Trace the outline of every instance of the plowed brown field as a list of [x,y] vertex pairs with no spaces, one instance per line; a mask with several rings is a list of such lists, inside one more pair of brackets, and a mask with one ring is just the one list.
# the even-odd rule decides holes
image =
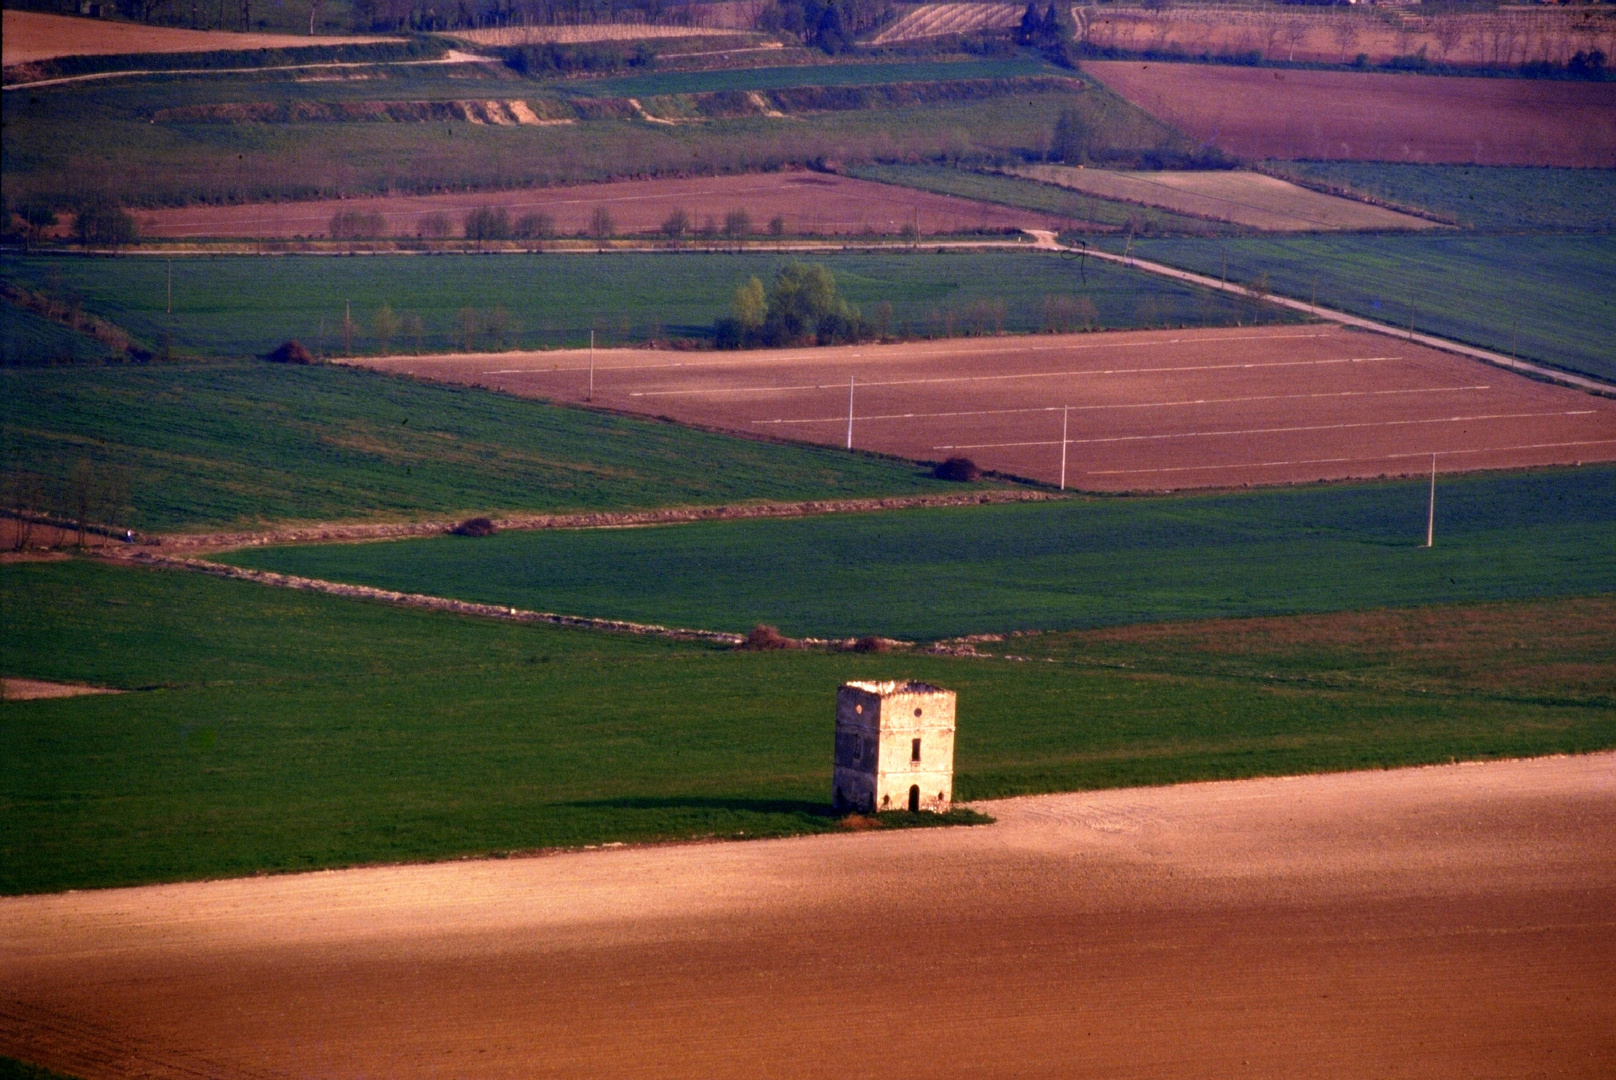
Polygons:
[[1085,62],[1082,68],[1123,97],[1196,138],[1245,158],[1372,160],[1425,163],[1594,167],[1616,167],[1616,83],[1602,83],[1447,77],[1338,71],[1277,70],[1200,64],[1120,61]]
[[1237,1077],[1278,1078],[1613,1076],[1616,1059],[1616,756],[1606,755],[1051,796],[985,804],[998,824],[350,871],[0,900],[0,1050],[86,1077],[538,1078],[543,1077]]
[[[1531,380],[1463,358],[1388,337],[1322,325],[967,339],[839,348],[676,354],[638,350],[601,350],[595,355],[595,404],[740,432],[843,446],[848,429],[849,380],[853,380],[854,446],[926,461],[964,455],[989,468],[1054,483],[1060,479],[1063,416],[1067,423],[1066,465],[1068,486],[1094,490],[1141,490],[1216,487],[1423,473],[1436,453],[1441,472],[1616,459],[1616,401]],[[361,359],[355,363],[561,401],[580,402],[587,392],[587,351]]]
[[300,35],[188,30],[12,10],[3,11],[3,43],[0,47],[0,60],[5,67],[63,56],[228,51],[364,43],[399,39],[382,36],[313,37]]
[[772,217],[781,216],[786,234],[821,235],[897,234],[908,224],[927,236],[988,229],[1063,228],[1067,220],[1031,211],[828,174],[785,172],[701,178],[631,181],[558,188],[413,197],[399,196],[312,202],[189,207],[142,214],[142,235],[159,238],[212,237],[282,238],[327,236],[332,217],[337,211],[383,214],[389,235],[414,237],[427,214],[447,214],[458,236],[464,216],[477,207],[503,207],[513,221],[527,214],[548,213],[560,235],[583,234],[597,208],[605,208],[614,220],[616,235],[656,233],[674,210],[685,210],[694,230],[709,224],[722,227],[727,213],[740,208],[749,214],[752,232],[763,233]]

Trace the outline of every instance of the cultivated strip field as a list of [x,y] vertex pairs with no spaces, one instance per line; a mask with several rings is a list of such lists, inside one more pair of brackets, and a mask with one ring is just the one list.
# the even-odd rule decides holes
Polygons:
[[1246,158],[1372,160],[1421,163],[1595,167],[1616,167],[1616,83],[1467,78],[1338,71],[1271,70],[1229,66],[1121,61],[1084,61],[1083,70],[1126,99],[1202,141]]
[[[1479,363],[1391,338],[1322,325],[943,340],[884,346],[674,355],[634,350],[600,351],[594,361],[594,404],[736,431],[842,446],[847,441],[852,390],[854,447],[926,460],[965,455],[985,467],[1055,484],[1061,479],[1064,417],[1067,484],[1088,490],[1158,490],[1400,475],[1428,471],[1434,453],[1443,472],[1616,459],[1616,401],[1533,381]],[[354,363],[561,401],[583,401],[588,388],[589,354],[574,352],[379,358]]]
[[1017,26],[1025,9],[1012,4],[996,3],[937,3],[922,5],[913,9],[870,39],[870,45],[882,45],[954,34],[967,34],[984,30],[999,30]]
[[1243,171],[1166,171],[1137,173],[1057,165],[1033,165],[1006,169],[1011,174],[1105,198],[1158,207],[1180,213],[1234,223],[1268,231],[1415,230],[1439,227],[1432,221],[1354,200],[1313,191],[1274,177]]
[[136,53],[185,53],[358,44],[399,39],[385,36],[309,36],[181,29],[9,10],[3,12],[3,43],[0,52],[4,67],[73,55],[112,55]]
[[[560,26],[513,26],[455,30],[447,36],[479,45],[504,47],[551,43],[570,44],[604,41],[634,41],[673,38],[711,36],[714,32],[706,27],[661,25],[646,23],[596,23],[584,25]],[[762,35],[755,35],[760,44],[765,40]]]
[[513,221],[528,213],[550,214],[557,235],[584,234],[597,208],[606,208],[619,235],[656,232],[673,211],[685,210],[695,231],[710,222],[719,227],[731,210],[746,210],[752,232],[763,233],[773,217],[783,218],[784,233],[823,235],[895,234],[910,225],[924,235],[1003,229],[1064,227],[1068,220],[1038,212],[828,174],[783,172],[701,178],[635,181],[569,187],[428,196],[398,196],[309,202],[188,207],[141,214],[142,235],[157,238],[225,237],[293,238],[325,236],[335,212],[382,213],[389,235],[416,236],[428,215],[448,215],[458,235],[461,217],[478,207],[504,207]]
[[874,1040],[889,1071],[902,1076],[1280,1077],[1611,1075],[1616,1069],[1616,844],[1616,756],[1597,755],[1037,797],[981,804],[999,820],[992,826],[581,853],[0,899],[0,1049],[91,1079],[128,1076],[791,1077],[864,1074]]

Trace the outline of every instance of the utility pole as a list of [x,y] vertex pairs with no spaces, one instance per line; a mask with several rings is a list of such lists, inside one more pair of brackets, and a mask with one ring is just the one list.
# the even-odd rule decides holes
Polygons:
[[1068,435],[1069,404],[1063,407],[1063,419],[1061,449],[1060,482],[1060,490],[1064,491],[1066,486]]
[[1430,550],[1434,545],[1434,497],[1436,473],[1436,454],[1433,452],[1430,485],[1430,494],[1428,508],[1428,524],[1426,548]]
[[589,377],[588,392],[586,397],[586,401],[592,401],[594,385],[595,345],[595,331],[591,328],[590,335],[590,346]]
[[352,334],[351,303],[350,299],[345,299],[345,313],[343,325],[344,355],[352,356]]
[[855,377],[850,375],[848,417],[846,440],[846,449],[852,450],[853,429],[854,389]]

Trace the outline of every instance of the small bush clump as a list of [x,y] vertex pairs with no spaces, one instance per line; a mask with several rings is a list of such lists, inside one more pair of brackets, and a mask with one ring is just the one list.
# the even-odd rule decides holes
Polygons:
[[484,537],[493,535],[497,531],[493,522],[488,517],[474,517],[458,524],[451,531],[454,535],[470,537]]
[[738,648],[747,651],[764,651],[790,649],[798,647],[800,643],[783,635],[773,626],[758,624],[745,638]]
[[283,363],[307,365],[315,363],[315,359],[303,345],[294,339],[287,341],[269,353],[265,355],[264,359],[276,363]]
[[934,477],[944,480],[960,482],[970,482],[978,480],[981,475],[981,470],[970,458],[954,457],[939,463],[933,470]]

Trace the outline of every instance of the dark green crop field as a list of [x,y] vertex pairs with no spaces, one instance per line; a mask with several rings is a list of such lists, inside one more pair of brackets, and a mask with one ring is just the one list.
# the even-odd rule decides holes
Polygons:
[[[0,892],[12,894],[608,842],[709,836],[750,837],[836,829],[828,803],[835,685],[850,678],[918,677],[958,690],[957,792],[960,798],[1602,749],[1616,744],[1612,699],[1555,665],[1609,663],[1608,606],[1539,604],[1516,616],[1507,604],[1476,614],[1429,612],[1386,640],[1369,670],[1350,641],[1305,643],[1310,670],[1340,668],[1345,675],[1313,682],[1281,674],[1295,649],[1269,632],[1244,655],[1252,670],[1210,671],[1196,648],[1151,643],[1139,651],[1149,670],[1131,671],[1114,643],[1094,663],[1057,641],[1058,663],[817,652],[754,653],[434,614],[179,573],[71,562],[0,565],[1,666],[6,674],[113,685],[127,694],[0,704]],[[1449,664],[1450,652],[1428,648],[1432,627],[1474,623],[1465,654],[1510,664]]]
[[129,507],[95,517],[144,530],[253,525],[284,520],[393,519],[492,512],[600,509],[932,492],[958,489],[910,463],[826,449],[746,441],[675,426],[558,407],[475,389],[440,386],[343,367],[302,367],[252,363],[27,368],[0,370],[0,438],[6,473],[41,477],[48,488],[63,489],[79,460],[128,475]]
[[[168,262],[149,258],[6,257],[0,263],[6,276],[34,290],[81,297],[84,307],[156,346],[169,333],[176,351],[207,356],[261,355],[291,337],[320,354],[340,354],[345,301],[356,323],[355,351],[376,352],[375,313],[384,304],[401,317],[419,317],[420,332],[401,328],[390,340],[393,351],[441,351],[460,348],[587,346],[591,328],[602,345],[679,337],[710,337],[714,318],[727,313],[735,289],[753,275],[767,280],[786,262],[805,258],[833,270],[840,293],[869,314],[882,301],[892,305],[891,331],[907,335],[943,335],[978,303],[1003,303],[1004,329],[1016,333],[1043,329],[1046,297],[1084,295],[1093,302],[1103,329],[1153,325],[1229,325],[1252,318],[1245,304],[1139,272],[1090,260],[1080,275],[1078,265],[1047,253],[926,251],[919,252],[792,254],[662,253],[453,255],[378,257],[198,257],[173,260],[173,315],[166,314]],[[499,341],[482,332],[467,341],[458,328],[467,309],[480,313],[504,311],[507,325]]]
[[[683,176],[767,170],[816,162],[1042,155],[1062,108],[1095,108],[1097,120],[1115,110],[1097,93],[1040,92],[965,101],[805,114],[786,118],[756,116],[673,126],[626,119],[591,120],[563,126],[507,126],[466,123],[286,123],[152,122],[154,108],[225,101],[285,102],[310,99],[310,92],[265,82],[216,94],[181,87],[159,93],[131,90],[127,100],[105,89],[5,95],[0,140],[6,189],[16,199],[38,191],[64,199],[81,190],[104,191],[133,206],[159,206],[201,202],[328,198],[353,195],[512,188],[582,183],[629,177]],[[470,80],[455,84],[369,83],[373,100],[506,100],[549,96],[550,87],[519,80]],[[1123,140],[1135,129],[1161,131],[1161,126],[1131,115],[1126,129],[1100,128],[1100,138]],[[351,93],[331,92],[314,100],[353,100]]]
[[1312,298],[1358,315],[1406,326],[1412,316],[1415,329],[1616,381],[1616,236],[1477,235],[1389,236],[1314,236],[1283,238],[1142,239],[1134,249],[1142,257],[1216,276],[1226,263],[1230,280],[1249,281],[1265,273],[1272,290],[1295,298]]
[[1492,231],[1616,232],[1616,169],[1590,169],[1438,165],[1374,162],[1267,162],[1272,169],[1433,211],[1453,218],[1466,227]]
[[846,636],[874,633],[917,639],[1029,629],[1062,629],[1142,622],[1593,593],[1616,591],[1616,467],[1448,479],[1437,486],[1437,547],[1423,550],[1427,490],[1422,483],[1390,482],[1167,498],[1108,499],[761,522],[728,522],[626,531],[508,533],[489,538],[242,550],[226,558],[240,565],[389,588],[551,611],[739,631],[762,621],[793,635]]

